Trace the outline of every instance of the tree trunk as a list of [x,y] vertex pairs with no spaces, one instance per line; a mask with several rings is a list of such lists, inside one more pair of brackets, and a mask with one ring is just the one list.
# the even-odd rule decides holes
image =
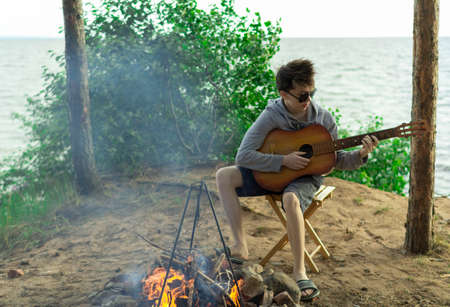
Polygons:
[[405,247],[408,252],[415,253],[426,253],[431,249],[433,240],[433,225],[435,154],[436,102],[438,91],[438,34],[439,0],[416,0],[414,12],[414,45],[412,121],[424,119],[430,131],[422,137],[411,138],[411,162],[409,203],[406,228]]
[[88,85],[88,73],[87,58],[85,50],[85,41],[84,26],[82,16],[82,0],[63,0],[63,5],[65,32],[65,52],[67,79],[67,90],[69,110],[69,116],[71,140],[71,151],[77,186],[81,194],[88,194],[100,188],[100,181],[96,169],[93,151],[90,116],[90,103]]

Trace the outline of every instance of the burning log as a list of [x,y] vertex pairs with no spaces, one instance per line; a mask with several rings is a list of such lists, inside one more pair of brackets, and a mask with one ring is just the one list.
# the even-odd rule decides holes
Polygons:
[[[232,288],[230,292],[229,297],[231,298],[233,305],[237,307],[241,307],[239,301],[239,299],[238,286],[240,290],[240,287],[241,289],[244,282],[241,278],[239,281],[238,279],[237,285],[235,284]],[[244,307],[243,305],[242,307]]]
[[193,307],[193,303],[195,288],[195,283],[198,273],[198,271],[196,263],[194,254],[192,254],[188,257],[188,261],[186,267],[186,271],[187,278],[189,279],[188,294],[189,292],[188,300],[188,304],[187,302],[188,307]]
[[224,295],[223,297],[222,295],[223,301],[224,306],[227,306],[227,301]]
[[[197,271],[198,275],[202,277],[204,280],[208,282],[215,287],[220,290],[221,294],[225,296],[229,301],[233,302],[233,306],[237,306],[236,305],[233,300],[227,292],[227,290],[225,289],[219,284],[207,275],[204,273],[198,270]],[[176,263],[180,265],[184,265],[184,263],[176,259],[173,259],[174,263]],[[168,257],[163,255],[162,258],[170,258]]]
[[215,276],[218,274],[226,259],[226,257],[225,253],[222,253],[219,257],[214,266],[212,271],[210,275]]

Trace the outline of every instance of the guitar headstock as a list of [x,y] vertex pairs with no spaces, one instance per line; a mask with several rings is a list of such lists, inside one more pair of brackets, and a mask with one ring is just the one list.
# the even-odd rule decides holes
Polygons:
[[430,131],[429,130],[425,121],[426,120],[418,120],[420,121],[416,121],[408,123],[404,123],[396,127],[394,131],[395,131],[394,135],[398,137],[402,137],[406,138],[412,136],[423,136],[426,132]]

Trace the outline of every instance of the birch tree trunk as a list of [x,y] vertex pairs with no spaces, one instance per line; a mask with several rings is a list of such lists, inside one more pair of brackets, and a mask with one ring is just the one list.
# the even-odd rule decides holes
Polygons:
[[82,16],[82,0],[63,0],[63,5],[65,32],[65,52],[67,79],[67,91],[68,99],[72,157],[77,186],[81,194],[88,194],[100,188],[100,181],[96,170],[93,149],[90,116],[90,104],[88,84],[88,71],[87,58],[85,48],[85,41],[84,26]]
[[412,121],[424,119],[431,131],[422,137],[416,137],[411,139],[411,161],[410,184],[409,203],[406,226],[405,247],[408,252],[415,253],[426,253],[431,249],[433,241],[433,225],[435,156],[436,103],[438,91],[438,36],[439,0],[416,0],[414,11],[414,39],[413,72],[413,86]]

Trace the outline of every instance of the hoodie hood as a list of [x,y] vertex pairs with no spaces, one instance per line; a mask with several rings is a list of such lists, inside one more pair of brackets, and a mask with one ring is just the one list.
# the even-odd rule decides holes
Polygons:
[[322,109],[312,100],[309,107],[307,111],[307,121],[301,121],[297,119],[289,112],[285,106],[281,97],[280,98],[274,99],[269,100],[267,105],[266,110],[272,114],[277,123],[281,126],[287,125],[286,130],[298,130],[315,123],[321,123],[320,119],[324,110]]

